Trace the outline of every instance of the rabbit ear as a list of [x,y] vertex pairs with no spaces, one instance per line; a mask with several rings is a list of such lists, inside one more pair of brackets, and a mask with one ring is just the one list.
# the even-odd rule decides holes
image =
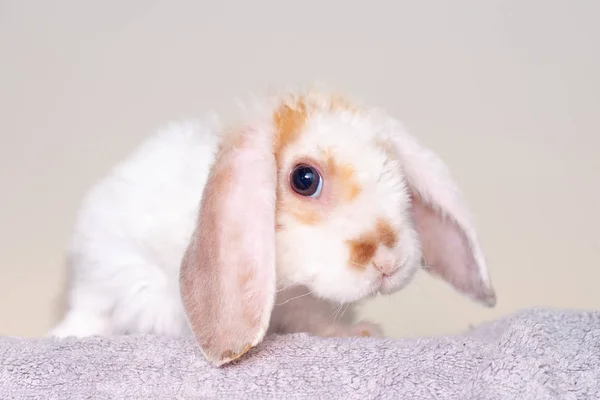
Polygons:
[[414,221],[421,241],[424,269],[446,281],[460,292],[479,302],[491,307],[496,304],[496,296],[488,272],[485,260],[476,237],[476,233],[466,205],[455,182],[450,175],[446,166],[437,155],[422,146],[402,128],[397,128],[392,138],[399,156],[404,175],[411,195]]
[[183,259],[180,274],[180,287],[184,308],[192,331],[205,357],[215,365],[223,365],[239,357],[263,340],[268,327],[275,296],[275,222],[276,162],[273,153],[273,134],[266,128],[240,131],[227,138],[218,152],[203,192],[196,228]]

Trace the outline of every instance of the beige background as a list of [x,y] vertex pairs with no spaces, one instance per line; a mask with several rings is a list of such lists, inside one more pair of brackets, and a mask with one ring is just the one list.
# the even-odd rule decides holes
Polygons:
[[498,307],[489,311],[462,298],[444,285],[421,274],[415,285],[392,297],[376,299],[365,307],[364,313],[383,324],[392,336],[457,332],[475,323],[531,306],[600,308],[600,206],[599,151],[600,137],[600,3],[596,1],[399,1],[288,1],[266,0],[227,2],[129,0],[93,2],[0,0],[0,334],[39,335],[51,326],[63,279],[64,248],[78,203],[88,186],[136,145],[142,137],[169,120],[231,105],[234,98],[256,88],[321,81],[367,101],[383,105],[399,117],[449,164],[474,211],[499,298]]

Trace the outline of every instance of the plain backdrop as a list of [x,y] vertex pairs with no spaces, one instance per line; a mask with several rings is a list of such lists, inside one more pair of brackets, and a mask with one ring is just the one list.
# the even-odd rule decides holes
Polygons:
[[65,247],[81,197],[91,184],[128,153],[146,136],[172,119],[200,116],[208,111],[232,109],[237,98],[257,89],[320,82],[348,93],[355,98],[384,107],[401,119],[420,140],[439,154],[450,167],[472,209],[498,295],[498,307],[486,310],[421,272],[413,285],[394,296],[378,298],[364,305],[363,314],[382,324],[390,337],[452,333],[528,306],[600,308],[600,177],[600,30],[598,1],[514,0],[399,1],[395,0],[346,1],[306,0],[299,2],[271,0],[235,1],[119,0],[87,2],[73,0],[57,1],[0,0],[0,334],[35,336],[42,334],[56,321],[56,308],[64,281]]

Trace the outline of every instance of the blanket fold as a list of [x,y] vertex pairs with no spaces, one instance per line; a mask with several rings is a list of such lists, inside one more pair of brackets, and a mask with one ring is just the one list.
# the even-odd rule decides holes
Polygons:
[[193,340],[135,335],[104,338],[66,339],[0,337],[0,399],[328,399],[455,399],[459,400],[526,399],[600,399],[600,311],[550,310],[534,308],[480,326],[462,335],[403,339],[342,338],[323,339],[301,334],[269,337],[257,348],[232,365],[216,368],[206,363]]

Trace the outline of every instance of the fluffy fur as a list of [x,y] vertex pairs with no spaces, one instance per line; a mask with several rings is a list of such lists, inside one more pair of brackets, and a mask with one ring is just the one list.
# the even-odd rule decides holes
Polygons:
[[[397,121],[380,110],[357,105],[327,93],[309,92],[277,95],[260,102],[238,124],[224,127],[212,120],[173,124],[151,137],[88,193],[79,212],[69,252],[70,281],[68,310],[64,318],[50,333],[56,336],[87,336],[137,332],[167,335],[194,335],[207,359],[218,365],[231,361],[259,343],[267,332],[307,332],[321,336],[382,335],[379,327],[368,322],[353,323],[352,305],[372,295],[393,293],[406,285],[422,265],[468,296],[490,306],[495,303],[495,296],[468,211],[443,162],[429,150],[420,146]],[[289,173],[299,161],[315,166],[323,176],[323,187],[318,198],[301,197],[290,188]]]

